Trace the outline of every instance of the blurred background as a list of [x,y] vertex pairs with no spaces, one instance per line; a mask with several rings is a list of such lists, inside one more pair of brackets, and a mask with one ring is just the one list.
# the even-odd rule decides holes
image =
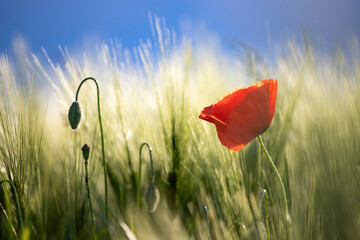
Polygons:
[[242,40],[258,51],[267,54],[275,45],[281,47],[290,38],[301,40],[303,30],[312,35],[316,43],[325,50],[330,50],[336,44],[348,45],[349,38],[360,35],[360,2],[356,0],[310,0],[298,1],[276,0],[258,0],[254,1],[232,0],[219,1],[213,0],[201,0],[197,1],[183,0],[168,1],[164,0],[104,1],[72,1],[68,0],[58,1],[32,0],[34,1],[0,1],[0,52],[6,51],[8,55],[15,57],[25,49],[38,53],[41,47],[45,48],[52,59],[60,60],[61,56],[58,50],[58,45],[66,46],[71,50],[81,51],[112,38],[118,38],[125,48],[131,48],[152,35],[149,23],[149,12],[165,19],[167,26],[173,27],[179,36],[187,36],[202,42],[215,41],[226,49],[232,46],[228,43],[234,40]]

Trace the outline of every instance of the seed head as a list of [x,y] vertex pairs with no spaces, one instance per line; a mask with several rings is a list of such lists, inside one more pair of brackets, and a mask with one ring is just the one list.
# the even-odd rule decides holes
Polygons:
[[83,154],[83,158],[85,159],[86,162],[89,158],[90,150],[90,147],[86,144],[81,148]]
[[154,212],[156,209],[160,201],[160,193],[156,186],[154,185],[150,185],[147,189],[146,193],[145,194],[145,199],[148,211],[150,212]]
[[80,103],[78,101],[74,101],[76,102],[73,102],[69,110],[68,114],[68,118],[71,128],[74,130],[78,129],[80,126],[81,121],[82,117],[82,111]]

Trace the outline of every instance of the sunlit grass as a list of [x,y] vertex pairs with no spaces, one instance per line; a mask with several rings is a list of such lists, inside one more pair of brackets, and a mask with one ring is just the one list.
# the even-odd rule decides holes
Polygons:
[[[106,238],[106,222],[100,136],[97,117],[96,87],[89,85],[81,91],[81,104],[85,115],[80,129],[72,132],[66,117],[80,81],[90,76],[99,81],[102,117],[106,147],[107,175],[109,183],[109,217],[110,235],[114,240],[134,236],[138,239],[266,239],[265,218],[268,214],[271,239],[286,239],[286,226],[280,186],[258,143],[254,141],[238,153],[231,152],[220,144],[214,127],[199,120],[199,112],[229,90],[269,78],[278,78],[278,95],[274,119],[270,127],[263,135],[263,139],[282,176],[287,192],[293,239],[357,239],[360,235],[360,124],[360,60],[357,40],[353,42],[351,56],[345,56],[340,48],[331,55],[320,53],[305,41],[304,47],[290,42],[270,65],[249,49],[243,57],[237,57],[210,45],[195,47],[187,40],[175,42],[173,34],[156,18],[153,25],[157,32],[152,41],[145,41],[131,51],[122,48],[115,42],[98,46],[95,56],[72,57],[65,48],[60,48],[65,61],[65,65],[39,60],[44,57],[32,55],[29,59],[29,86],[18,85],[5,55],[1,60],[0,67],[1,100],[0,107],[0,157],[1,179],[11,179],[17,187],[24,217],[24,235],[34,239],[91,239],[92,230],[81,147],[86,143],[91,147],[89,171],[91,194],[96,222],[96,233],[99,238]],[[21,233],[11,189],[5,188],[0,194],[0,239],[12,239]],[[150,160],[148,154],[143,154],[142,179],[138,183],[139,147],[144,142],[150,143],[153,151],[155,179],[162,198],[155,213],[148,213],[144,198],[150,175]],[[259,205],[260,194],[263,189],[267,190],[268,203],[267,214],[263,202]],[[31,88],[31,82],[47,82],[47,89]],[[141,193],[141,202],[137,204],[137,190]]]

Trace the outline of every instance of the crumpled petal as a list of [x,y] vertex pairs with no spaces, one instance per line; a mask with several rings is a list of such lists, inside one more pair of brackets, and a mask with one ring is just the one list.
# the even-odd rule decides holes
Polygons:
[[214,119],[212,118],[213,114],[212,112],[213,106],[214,105],[210,105],[210,106],[204,108],[201,112],[199,116],[199,118],[210,122],[213,123],[214,123]]
[[225,125],[225,121],[222,120],[213,114],[213,106],[215,105],[211,105],[209,106],[204,108],[201,112],[199,118],[210,122],[213,123],[217,122],[222,124]]

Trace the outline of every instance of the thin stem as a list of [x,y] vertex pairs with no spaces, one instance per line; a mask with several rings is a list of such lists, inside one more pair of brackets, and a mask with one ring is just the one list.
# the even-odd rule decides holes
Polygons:
[[140,192],[141,176],[142,158],[142,148],[147,145],[149,152],[151,167],[151,173],[150,182],[152,186],[154,183],[154,177],[153,162],[152,153],[152,149],[148,143],[145,142],[141,144],[139,151],[139,175],[138,179],[137,196],[137,205],[139,208],[140,204]]
[[262,177],[261,172],[262,174],[261,168],[262,170],[261,154],[261,145],[258,141],[258,152],[257,156],[258,154],[257,163],[257,176],[259,184],[261,181],[262,183]]
[[23,220],[21,211],[20,204],[16,188],[12,181],[8,180],[3,180],[0,182],[0,186],[5,182],[9,183],[11,187],[13,192],[14,192],[16,204],[18,212],[18,215],[20,224],[20,228],[22,231],[23,227]]
[[276,174],[277,179],[281,187],[283,200],[285,208],[285,221],[287,232],[288,239],[291,239],[290,228],[289,224],[287,221],[287,220],[289,216],[289,211],[287,201],[286,192],[283,181],[282,180],[280,174],[271,158],[269,153],[266,148],[259,134],[258,139],[258,140],[270,164],[272,168]]
[[80,84],[77,90],[75,100],[76,102],[78,99],[78,95],[82,84],[88,80],[92,80],[95,82],[97,89],[97,93],[98,111],[98,115],[100,128],[101,136],[102,151],[102,155],[104,174],[105,195],[105,204],[106,218],[106,222],[107,238],[110,239],[109,226],[109,222],[108,203],[108,197],[107,178],[107,172],[106,168],[107,168],[105,159],[104,140],[103,128],[101,119],[100,102],[100,95],[99,86],[97,82],[94,78],[90,77],[88,77],[83,80]]
[[287,229],[287,233],[288,239],[291,238],[290,229],[290,227],[287,221],[287,220],[289,216],[287,199],[286,195],[286,191],[281,177],[280,174],[277,169],[263,142],[260,135],[258,137],[258,141],[260,142],[261,146],[267,157],[267,158],[273,169],[276,174],[277,178],[278,181],[281,186],[282,191],[282,195],[285,209],[285,220]]
[[93,235],[93,239],[95,240],[95,219],[93,211],[91,196],[89,180],[88,169],[88,162],[89,161],[85,160],[85,180],[87,188],[88,194],[89,203],[90,207],[91,218],[92,224]]

